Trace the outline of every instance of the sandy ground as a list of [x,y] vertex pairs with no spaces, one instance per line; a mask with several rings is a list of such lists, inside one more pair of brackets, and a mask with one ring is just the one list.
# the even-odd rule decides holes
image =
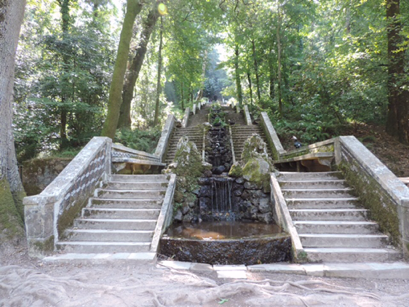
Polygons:
[[102,264],[80,263],[63,264],[59,263],[47,264],[40,260],[28,257],[25,247],[2,244],[0,251],[0,306],[156,306],[307,306],[409,306],[409,280],[382,280],[346,279],[311,277],[296,275],[257,273],[250,274],[248,279],[218,279],[216,272],[197,272],[168,269],[158,264],[134,262],[106,263]]

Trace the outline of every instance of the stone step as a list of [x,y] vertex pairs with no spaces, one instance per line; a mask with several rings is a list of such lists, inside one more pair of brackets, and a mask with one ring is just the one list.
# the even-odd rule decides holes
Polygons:
[[145,252],[149,251],[151,243],[149,242],[84,242],[69,241],[65,242],[58,242],[56,245],[57,249],[69,253],[125,253],[130,253]]
[[347,187],[346,182],[346,180],[338,179],[336,180],[305,180],[279,181],[281,187],[285,189],[292,189],[296,188],[301,189],[305,189],[309,188],[316,189],[334,189],[345,188]]
[[299,234],[374,234],[378,233],[378,225],[376,222],[368,221],[293,221],[294,224]]
[[309,180],[313,179],[315,180],[336,179],[342,179],[342,173],[339,171],[332,171],[330,172],[280,172],[280,174],[278,177],[278,181],[285,180]]
[[151,242],[153,235],[154,231],[148,230],[113,230],[91,229],[66,229],[65,233],[67,237],[70,241],[82,241],[105,242]]
[[154,230],[156,225],[157,219],[101,219],[83,218],[79,218],[74,220],[74,228],[76,227],[79,229],[96,229],[109,230],[107,229],[114,230]]
[[168,185],[168,181],[146,182],[124,182],[116,181],[114,182],[108,182],[104,188],[104,189],[111,190],[149,190],[166,191]]
[[368,211],[367,209],[290,209],[289,211],[293,220],[296,221],[349,221],[364,221],[367,219]]
[[390,262],[399,260],[402,256],[400,253],[392,249],[381,249],[363,248],[308,248],[304,249],[310,262],[344,262],[348,263],[363,262]]
[[99,198],[122,199],[135,199],[142,198],[146,199],[155,198],[155,199],[165,195],[165,191],[149,190],[114,190],[100,189],[96,189],[94,196]]
[[105,219],[153,219],[158,217],[161,209],[129,209],[107,208],[96,208],[90,207],[92,208],[82,208],[82,217],[88,218]]
[[109,181],[110,182],[145,182],[143,183],[150,182],[167,182],[168,180],[166,175],[112,175]]
[[150,209],[154,209],[161,208],[163,199],[161,196],[157,198],[147,199],[140,198],[142,199],[120,199],[98,198],[90,198],[90,206],[96,208],[107,208],[111,209],[113,208],[132,209],[132,208],[136,209],[141,208]]
[[285,198],[347,198],[352,196],[351,193],[354,190],[350,188],[343,188],[341,189],[282,189],[283,194]]
[[333,199],[327,198],[322,199],[314,198],[286,198],[286,202],[289,209],[335,209],[339,208],[350,209],[356,208],[359,202],[359,199],[355,197],[348,198],[331,198]]
[[319,248],[323,247],[328,248],[357,248],[355,247],[364,248],[381,248],[388,245],[388,236],[381,234],[369,235],[347,234],[301,234],[299,236],[302,244],[304,248]]

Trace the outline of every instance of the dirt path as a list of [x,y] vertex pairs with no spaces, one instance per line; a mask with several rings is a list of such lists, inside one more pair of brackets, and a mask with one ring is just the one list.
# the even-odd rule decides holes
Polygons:
[[169,269],[157,264],[128,262],[99,264],[80,263],[72,264],[45,264],[38,260],[29,258],[24,247],[12,247],[3,245],[0,254],[0,306],[143,306],[313,306],[409,306],[408,282],[400,280],[375,280],[326,278],[295,275],[260,273],[252,273],[247,280],[237,279],[219,279],[215,272],[195,272]]

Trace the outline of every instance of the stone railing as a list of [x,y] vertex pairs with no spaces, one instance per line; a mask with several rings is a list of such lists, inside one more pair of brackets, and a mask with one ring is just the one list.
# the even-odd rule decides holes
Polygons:
[[188,106],[185,110],[184,116],[182,120],[182,127],[185,128],[187,127],[190,114],[190,109]]
[[306,255],[304,251],[297,231],[294,225],[286,203],[279,184],[275,174],[273,172],[270,177],[271,194],[270,195],[271,200],[275,207],[274,210],[274,219],[277,224],[281,227],[281,229],[290,234],[292,242],[292,253],[294,261],[298,262],[302,262],[306,260]]
[[154,154],[158,158],[160,162],[163,162],[168,146],[173,130],[175,126],[175,122],[176,120],[173,114],[169,114],[166,121],[165,125],[163,129]]
[[107,179],[111,171],[111,139],[104,137],[94,137],[70,163],[64,169],[53,182],[49,185],[38,195],[28,197],[24,198],[25,222],[26,232],[30,255],[37,256],[48,251],[53,251],[55,244],[59,239],[65,229],[73,222],[74,218],[80,211],[101,181]]
[[260,117],[261,121],[261,125],[263,129],[267,139],[269,146],[272,151],[274,160],[279,160],[280,156],[286,153],[272,124],[266,112],[262,112]]
[[156,162],[160,162],[160,161],[159,157],[153,154],[149,154],[149,153],[132,149],[127,147],[120,144],[112,144],[112,157],[115,158],[130,158],[148,161]]
[[172,221],[173,211],[173,201],[176,185],[176,174],[170,174],[169,184],[168,185],[162,206],[158,219],[154,233],[151,246],[150,252],[156,253],[158,251],[159,243],[161,237],[166,230],[170,225]]
[[249,110],[248,111],[248,106],[246,105],[244,105],[243,110],[244,110],[245,120],[247,125],[252,125],[252,122]]
[[371,219],[376,220],[379,224],[382,231],[390,235],[395,245],[402,246],[407,258],[409,255],[409,189],[377,158],[360,142],[353,136],[342,136],[335,139],[335,160],[339,170],[343,172],[348,183],[353,186],[365,208],[370,209]]

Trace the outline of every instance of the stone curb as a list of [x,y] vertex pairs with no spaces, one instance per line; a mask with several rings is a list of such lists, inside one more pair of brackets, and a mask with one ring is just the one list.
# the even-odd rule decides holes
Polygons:
[[378,279],[409,279],[409,263],[404,262],[382,263],[331,263],[309,264],[296,264],[286,263],[268,264],[252,265],[248,266],[242,265],[214,265],[175,261],[160,261],[157,265],[165,268],[182,270],[216,272],[219,278],[248,278],[251,273],[261,272],[304,275],[310,276],[331,277]]

